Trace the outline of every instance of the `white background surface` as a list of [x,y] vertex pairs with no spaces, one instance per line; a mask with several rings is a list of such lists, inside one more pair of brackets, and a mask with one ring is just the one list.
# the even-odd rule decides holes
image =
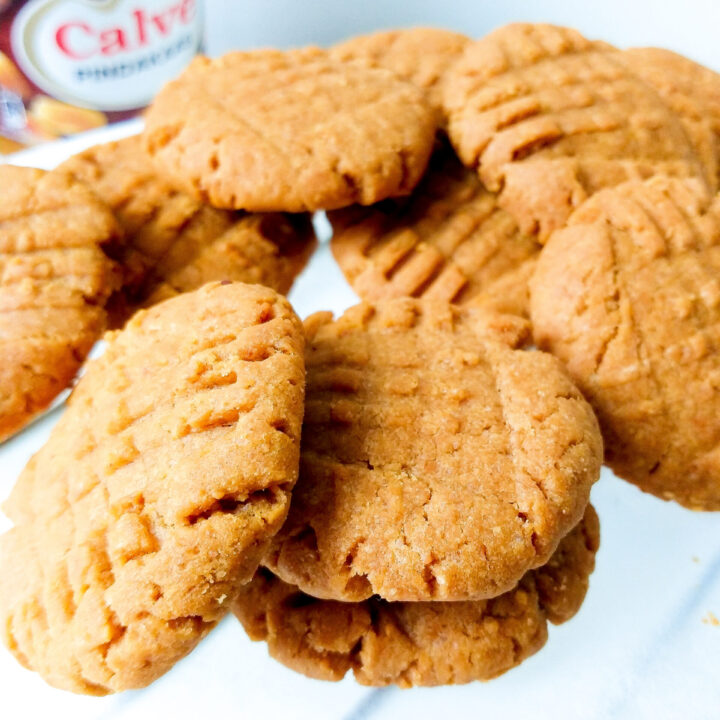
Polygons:
[[[592,496],[601,518],[602,544],[586,602],[575,620],[552,631],[545,649],[518,668],[490,683],[438,689],[373,691],[356,685],[351,678],[337,684],[320,683],[295,674],[269,659],[264,644],[249,642],[238,623],[229,617],[195,652],[150,688],[104,699],[78,697],[47,687],[37,676],[20,668],[6,650],[0,648],[0,718],[113,719],[224,717],[281,720],[363,718],[383,719],[466,717],[488,719],[662,719],[715,720],[720,717],[720,628],[706,622],[709,612],[720,618],[720,515],[695,514],[645,495],[605,471]],[[630,0],[506,2],[391,0],[207,0],[208,51],[213,54],[235,47],[285,46],[309,43],[328,44],[347,35],[383,27],[423,24],[447,26],[476,36],[510,20],[545,20],[573,25],[588,35],[623,45],[657,44],[672,48],[720,69],[720,2],[713,0],[636,2]],[[342,310],[356,301],[324,244],[289,296],[301,316],[320,309]],[[40,448],[61,411],[61,407],[0,448],[0,497],[5,497],[31,453]],[[22,162],[49,167],[80,147],[106,139],[103,132],[60,147],[47,147],[25,155]]]

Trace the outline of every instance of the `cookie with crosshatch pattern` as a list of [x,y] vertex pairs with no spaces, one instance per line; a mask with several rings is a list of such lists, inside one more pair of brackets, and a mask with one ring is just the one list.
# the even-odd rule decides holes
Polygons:
[[252,577],[268,541],[284,522],[297,473],[304,390],[303,336],[302,325],[286,300],[271,289],[256,285],[219,283],[178,296],[135,315],[122,330],[110,335],[104,355],[89,364],[45,446],[28,463],[4,508],[15,527],[0,537],[0,625],[4,642],[20,662],[57,687],[97,695],[145,686],[187,654],[223,618],[240,585]]
[[307,214],[265,213],[242,213],[213,208],[172,187],[157,174],[148,155],[143,151],[139,135],[118,141],[96,146],[72,157],[61,166],[87,185],[111,207],[124,230],[124,239],[116,256],[125,274],[122,292],[112,298],[114,323],[123,322],[133,310],[199,287],[209,281],[228,280],[262,284],[287,295],[295,278],[305,266],[316,244],[310,218]]
[[110,210],[83,185],[64,172],[2,165],[0,171],[0,310],[0,442],[15,433],[48,407],[58,394],[70,385],[90,350],[106,328],[105,302],[120,281],[115,266],[104,251],[118,241],[121,231]]
[[575,30],[546,24],[515,23],[498,29],[468,46],[460,59],[449,70],[444,86],[444,105],[448,118],[448,134],[460,158],[469,167],[476,168],[487,189],[500,193],[500,204],[515,216],[521,228],[544,242],[555,228],[562,227],[572,211],[597,190],[626,181],[658,174],[704,178],[707,172],[680,119],[655,90],[629,69],[620,51],[605,43],[588,40]]
[[720,510],[720,502],[720,304],[720,197],[710,195],[700,182],[659,177],[602,191],[582,205],[569,219],[567,227],[555,233],[542,251],[531,285],[531,313],[537,346],[554,353],[564,364],[597,413],[605,441],[607,463],[617,475],[664,499],[671,499],[693,509]]
[[357,206],[327,213],[333,227],[331,246],[335,258],[350,284],[361,298],[370,301],[391,297],[412,296],[459,304],[471,302],[528,317],[528,280],[541,247],[534,239],[521,232],[515,219],[498,205],[498,195],[485,189],[475,173],[463,167],[449,147],[444,144],[435,151],[424,179],[408,198],[387,201],[367,208]]
[[432,301],[403,298],[355,306],[335,321],[325,312],[307,319],[307,387],[300,475],[287,521],[262,562],[283,580],[316,597],[356,602],[377,595],[391,601],[475,600],[493,597],[512,588],[528,570],[544,564],[584,511],[602,459],[602,441],[592,411],[554,357],[518,347],[528,327],[521,319]]
[[231,53],[215,59],[196,58],[185,72],[160,92],[146,114],[145,145],[159,169],[173,184],[217,207],[255,211],[300,211],[338,208],[355,203],[371,204],[387,197],[407,194],[420,179],[432,150],[437,124],[436,115],[426,102],[422,90],[402,80],[390,71],[337,60],[319,48],[310,47],[288,51],[264,50]]

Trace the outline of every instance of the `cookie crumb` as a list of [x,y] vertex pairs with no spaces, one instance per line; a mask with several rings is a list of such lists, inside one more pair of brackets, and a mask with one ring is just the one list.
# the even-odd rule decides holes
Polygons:
[[710,625],[716,627],[720,626],[720,620],[709,610],[706,615],[702,621],[705,624]]

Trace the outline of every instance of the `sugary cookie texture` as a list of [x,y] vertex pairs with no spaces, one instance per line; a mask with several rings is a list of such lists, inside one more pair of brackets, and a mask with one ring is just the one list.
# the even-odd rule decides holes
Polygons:
[[450,69],[444,87],[444,104],[449,117],[448,133],[463,163],[476,169],[487,188],[500,193],[500,204],[515,215],[522,229],[545,241],[553,230],[563,226],[571,212],[597,189],[656,174],[704,177],[705,170],[677,115],[654,90],[624,64],[621,52],[604,43],[588,40],[572,29],[540,24],[513,24],[498,29],[468,47],[459,61]]
[[473,299],[476,303],[526,317],[528,313],[528,281],[541,246],[532,238],[522,233],[513,217],[498,206],[498,195],[484,189],[475,172],[463,167],[450,148],[444,145],[435,152],[425,177],[409,198],[384,202],[369,208],[356,207],[329,212],[329,218],[333,226],[332,251],[350,284],[361,298],[372,301],[390,297],[411,296],[461,304]]
[[300,477],[288,519],[263,562],[282,579],[320,598],[359,602],[376,594],[388,600],[476,600],[495,596],[514,587],[527,570],[544,564],[584,511],[602,459],[602,443],[594,415],[557,360],[544,353],[519,349],[518,320],[435,302],[407,298],[355,306],[334,322],[328,313],[309,317],[306,362],[308,378]]
[[177,186],[215,206],[253,211],[300,211],[338,208],[355,203],[370,204],[390,196],[407,194],[420,179],[432,149],[437,121],[421,90],[401,80],[389,70],[336,61],[317,47],[290,51],[266,50],[230,53],[217,59],[197,58],[177,80],[167,85],[158,95],[148,112],[145,145],[160,169]]
[[119,281],[114,265],[102,250],[118,241],[120,230],[110,210],[85,187],[66,173],[2,165],[0,171],[0,352],[0,442],[18,431],[40,412],[46,409],[57,395],[70,384],[92,346],[106,328],[105,302]]
[[542,252],[531,286],[531,307],[536,343],[562,360],[597,413],[605,441],[607,462],[619,476],[631,481],[644,490],[695,509],[720,510],[720,216],[720,197],[712,198],[698,182],[660,177],[600,192],[572,214],[567,227],[555,233]]
[[139,135],[91,148],[65,162],[62,167],[92,188],[113,209],[125,232],[125,240],[117,256],[124,271],[123,293],[113,298],[114,322],[121,322],[139,306],[147,306],[182,292],[193,290],[210,281],[228,280],[262,284],[287,295],[296,276],[304,267],[315,246],[315,240],[309,216],[305,214],[248,214],[215,209],[172,187],[156,173],[149,155],[143,151]]
[[582,520],[562,541],[546,565],[527,573],[515,588],[493,599],[471,602],[388,602],[375,598],[356,603],[318,600],[260,568],[252,582],[242,588],[232,608],[252,640],[266,640],[270,655],[288,667],[316,679],[338,681],[351,669],[358,683],[380,687],[395,683],[402,687],[459,684],[497,677],[539,650],[547,640],[547,621],[557,624],[567,621],[579,610],[586,593],[599,543],[599,524],[594,509],[589,505]]
[[297,474],[304,385],[303,328],[286,300],[267,287],[239,284],[211,284],[135,314],[124,330],[109,336],[106,352],[88,366],[47,444],[29,461],[4,509],[16,526],[0,538],[0,625],[5,644],[25,666],[40,673],[51,685],[77,692],[98,695],[147,685],[187,654],[226,612],[240,585],[251,578],[268,542],[284,521]]

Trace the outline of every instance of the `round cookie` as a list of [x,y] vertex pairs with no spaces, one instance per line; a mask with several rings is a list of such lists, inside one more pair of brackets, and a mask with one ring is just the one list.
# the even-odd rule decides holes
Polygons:
[[265,50],[230,53],[217,59],[197,58],[178,79],[163,88],[146,114],[145,145],[162,171],[173,183],[216,207],[257,211],[297,211],[331,209],[357,203],[367,205],[391,196],[407,194],[420,179],[432,149],[437,122],[420,89],[402,81],[389,71],[334,60],[317,47],[289,51]]
[[0,442],[18,431],[39,413],[46,409],[57,395],[70,384],[94,343],[106,328],[105,303],[118,282],[115,266],[102,250],[118,240],[120,230],[111,212],[89,190],[65,173],[2,165],[0,171],[2,198],[0,205],[0,376]]
[[631,70],[654,88],[673,111],[677,113],[685,128],[706,171],[706,180],[710,188],[717,191],[720,186],[720,75],[711,70],[669,50],[649,47],[645,48],[635,48],[625,51],[622,58]]
[[619,476],[660,497],[674,500],[693,509],[720,510],[720,332],[720,198],[711,199],[700,182],[659,177],[600,192],[573,213],[565,229],[555,232],[541,254],[531,285],[531,312],[536,343],[561,359],[596,411],[605,438],[606,462]]
[[110,335],[104,355],[89,363],[46,445],[29,461],[4,509],[16,526],[0,537],[0,624],[4,641],[19,661],[56,687],[96,695],[147,685],[190,651],[227,611],[239,585],[251,578],[272,534],[283,524],[297,473],[304,390],[303,329],[288,302],[269,288],[238,283],[207,285],[136,314],[121,331]]
[[351,61],[359,62],[369,66],[387,68],[403,79],[416,85],[425,91],[427,102],[440,113],[442,112],[442,86],[446,71],[459,57],[471,40],[463,34],[437,28],[416,28],[393,30],[352,37],[330,49],[330,53],[333,58],[346,62]]
[[527,282],[541,245],[521,232],[512,216],[497,205],[497,194],[486,191],[474,172],[463,167],[448,147],[436,150],[424,179],[408,199],[387,201],[367,209],[356,207],[329,212],[328,216],[333,226],[332,251],[348,281],[361,298],[372,301],[390,297],[412,296],[462,304],[472,299],[501,311],[528,316]]
[[555,359],[544,353],[516,349],[519,339],[505,324],[505,318],[436,302],[405,298],[355,306],[334,322],[327,312],[307,320],[307,387],[300,475],[289,516],[262,562],[283,580],[316,597],[355,602],[377,595],[389,600],[476,600],[495,596],[514,587],[526,571],[543,564],[582,515],[602,460],[602,441],[592,411]]
[[574,30],[543,24],[510,24],[471,44],[448,72],[444,88],[444,105],[449,118],[448,134],[463,163],[477,170],[487,188],[500,193],[500,204],[515,216],[524,232],[536,234],[543,243],[554,229],[562,227],[573,209],[598,189],[657,174],[703,177],[705,171],[679,119],[655,91],[626,67],[620,52],[604,43],[587,40]]
[[562,540],[547,565],[527,573],[517,587],[496,598],[472,602],[445,602],[393,603],[374,598],[356,604],[314,599],[262,569],[241,590],[232,608],[252,640],[266,640],[271,656],[296,671],[317,679],[340,681],[350,669],[359,683],[374,686],[396,684],[402,687],[460,684],[497,677],[539,650],[547,640],[547,621],[559,624],[570,619],[581,608],[599,544],[599,524],[594,509],[589,505],[581,522]]
[[125,284],[122,297],[114,298],[115,311],[122,319],[134,309],[199,287],[207,282],[222,279],[262,284],[287,295],[295,278],[304,267],[316,244],[310,218],[305,214],[248,214],[215,209],[173,188],[156,174],[149,156],[143,151],[139,135],[91,148],[65,162],[62,167],[93,189],[114,211],[125,232],[125,242],[120,250],[118,259],[125,271]]

